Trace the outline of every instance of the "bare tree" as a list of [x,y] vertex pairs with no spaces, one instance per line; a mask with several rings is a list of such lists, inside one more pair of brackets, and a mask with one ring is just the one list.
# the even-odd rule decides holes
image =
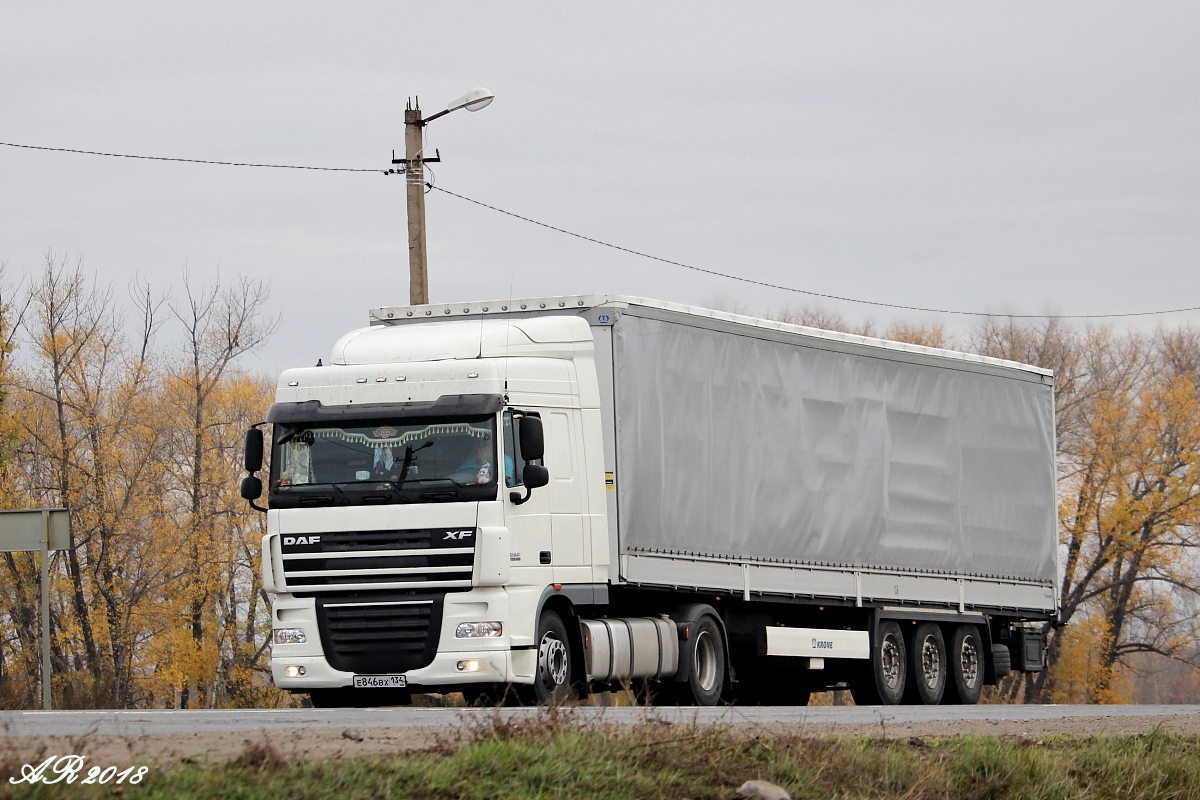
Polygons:
[[[211,399],[229,373],[235,359],[262,344],[275,328],[277,322],[263,313],[269,294],[266,284],[244,278],[231,286],[222,286],[219,278],[206,287],[195,287],[185,273],[185,302],[170,307],[183,332],[183,357],[171,375],[174,403],[181,417],[191,424],[179,443],[182,447],[179,468],[186,487],[187,516],[186,531],[190,576],[188,622],[196,647],[204,646],[206,609],[220,589],[218,571],[206,569],[209,554],[217,551],[215,536],[215,497],[219,490],[209,473],[217,454],[218,430],[228,422],[213,416]],[[184,703],[203,690],[197,673]]]

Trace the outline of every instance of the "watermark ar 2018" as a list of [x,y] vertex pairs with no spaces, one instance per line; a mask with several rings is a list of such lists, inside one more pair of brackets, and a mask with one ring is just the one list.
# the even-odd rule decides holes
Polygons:
[[9,777],[9,784],[35,783],[54,784],[62,782],[71,784],[77,781],[81,784],[118,784],[123,783],[136,784],[141,782],[149,770],[148,766],[135,765],[122,770],[115,766],[92,766],[83,774],[86,757],[78,755],[66,755],[62,756],[52,756],[35,765],[27,764],[22,765],[20,776]]

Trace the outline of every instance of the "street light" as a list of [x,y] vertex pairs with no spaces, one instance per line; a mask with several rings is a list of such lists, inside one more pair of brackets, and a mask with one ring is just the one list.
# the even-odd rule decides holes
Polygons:
[[422,117],[418,99],[415,103],[410,101],[405,110],[405,159],[401,162],[393,157],[393,163],[404,163],[406,175],[410,273],[410,285],[409,300],[411,305],[428,304],[427,259],[424,198],[425,194],[424,162],[440,162],[440,155],[430,158],[423,156],[423,128],[428,122],[462,108],[472,112],[483,109],[493,101],[494,95],[486,88],[476,88],[468,91],[448,104],[446,108],[426,118]]

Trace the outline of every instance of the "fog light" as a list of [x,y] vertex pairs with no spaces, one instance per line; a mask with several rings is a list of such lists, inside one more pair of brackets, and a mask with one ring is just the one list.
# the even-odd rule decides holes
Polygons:
[[274,630],[274,644],[280,645],[291,644],[302,644],[306,642],[306,636],[304,630],[300,628],[280,628]]
[[471,622],[459,624],[456,629],[456,638],[492,638],[502,636],[503,630],[502,624],[497,621],[492,621],[488,622]]
[[306,673],[306,667],[299,665],[289,665],[285,667],[285,675],[290,678],[296,678],[304,676]]
[[457,666],[458,671],[469,672],[475,672],[479,671],[481,664],[479,660],[471,659],[470,660],[458,661]]

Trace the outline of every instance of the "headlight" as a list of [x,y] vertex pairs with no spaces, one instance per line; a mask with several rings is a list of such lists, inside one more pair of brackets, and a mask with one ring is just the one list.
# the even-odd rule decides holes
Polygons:
[[274,630],[274,644],[278,645],[295,644],[302,644],[306,642],[306,636],[304,630],[300,628],[280,628]]
[[489,638],[502,636],[503,631],[502,624],[497,621],[484,622],[462,623],[457,626],[456,633],[456,638]]

